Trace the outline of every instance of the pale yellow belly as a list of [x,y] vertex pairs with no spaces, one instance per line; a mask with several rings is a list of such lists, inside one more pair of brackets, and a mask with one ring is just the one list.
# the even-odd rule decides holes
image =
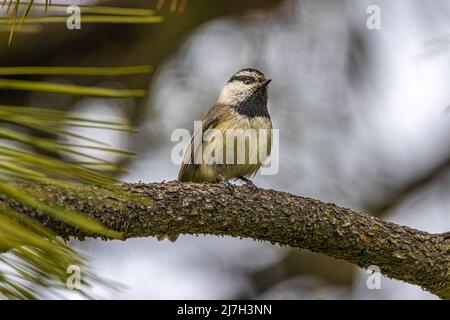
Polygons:
[[218,176],[222,176],[227,179],[234,179],[240,176],[249,177],[255,174],[270,154],[271,148],[271,133],[272,125],[270,119],[259,117],[251,119],[244,117],[239,117],[237,121],[235,116],[233,121],[225,121],[216,126],[217,131],[211,130],[205,134],[205,141],[203,144],[203,163],[198,168],[198,175],[202,177],[204,181],[209,181],[213,182],[218,180]]

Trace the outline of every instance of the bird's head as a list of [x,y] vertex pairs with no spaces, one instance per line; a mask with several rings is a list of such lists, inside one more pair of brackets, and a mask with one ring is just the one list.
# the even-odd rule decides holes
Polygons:
[[255,69],[249,68],[241,69],[232,76],[224,87],[217,102],[235,107],[237,107],[249,100],[261,100],[262,103],[267,103],[267,87],[271,80],[272,79],[267,79],[263,73]]

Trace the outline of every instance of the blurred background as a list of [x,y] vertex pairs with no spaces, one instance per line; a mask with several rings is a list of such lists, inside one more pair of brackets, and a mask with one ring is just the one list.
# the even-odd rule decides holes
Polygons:
[[[280,171],[274,176],[257,176],[253,181],[259,186],[315,198],[372,214],[384,219],[434,233],[450,230],[450,93],[448,76],[450,72],[450,4],[447,0],[423,1],[308,0],[226,1],[189,0],[129,0],[125,1],[97,1],[103,5],[156,9],[165,19],[163,23],[151,25],[111,24],[82,24],[82,30],[68,31],[64,24],[43,26],[39,33],[18,33],[9,47],[7,32],[0,32],[0,66],[121,66],[151,64],[154,71],[151,75],[126,76],[122,78],[34,76],[38,80],[115,88],[148,88],[146,98],[106,99],[14,91],[0,91],[0,104],[55,108],[105,117],[118,116],[126,118],[139,129],[138,135],[77,128],[77,132],[138,153],[133,159],[113,155],[109,160],[126,165],[129,171],[119,176],[125,182],[157,182],[176,179],[179,167],[171,162],[171,132],[179,127],[193,130],[193,120],[199,120],[215,102],[222,87],[234,72],[245,67],[257,68],[273,79],[269,92],[269,108],[275,128],[280,128]],[[437,298],[418,287],[382,277],[380,290],[369,290],[366,285],[368,273],[348,263],[310,252],[279,247],[249,239],[222,238],[201,235],[180,237],[175,243],[153,239],[133,239],[125,241],[71,241],[72,245],[88,257],[93,270],[100,276],[120,284],[115,290],[93,287],[91,293],[100,298],[121,299],[260,299],[433,299]],[[369,4],[380,7],[381,30],[370,30],[367,26]],[[58,1],[73,4],[97,4],[95,1]]]

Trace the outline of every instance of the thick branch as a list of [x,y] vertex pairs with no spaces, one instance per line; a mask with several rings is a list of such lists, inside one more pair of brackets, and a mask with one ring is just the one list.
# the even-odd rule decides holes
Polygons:
[[[374,217],[320,201],[271,190],[261,190],[254,192],[246,187],[236,187],[234,191],[221,184],[172,183],[128,184],[111,187],[76,185],[61,186],[29,184],[23,185],[31,195],[49,203],[70,207],[101,221],[108,227],[122,232],[124,239],[134,237],[159,236],[166,234],[210,234],[252,238],[320,253],[354,263],[361,267],[377,265],[386,276],[419,285],[442,298],[450,299],[450,240],[441,235],[435,235],[380,220]],[[89,235],[49,218],[44,214],[23,206],[12,200],[0,195],[0,202],[26,214],[64,237],[74,236],[81,238]]]

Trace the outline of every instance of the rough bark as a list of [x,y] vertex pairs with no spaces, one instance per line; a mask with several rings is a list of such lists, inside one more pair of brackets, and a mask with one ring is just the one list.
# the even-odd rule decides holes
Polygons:
[[[376,264],[386,276],[420,286],[444,299],[450,299],[450,240],[444,236],[424,232],[378,219],[372,216],[313,199],[297,196],[283,192],[261,189],[255,192],[244,186],[231,189],[222,184],[171,183],[127,184],[112,186],[74,185],[54,185],[30,184],[23,185],[31,195],[49,204],[72,208],[104,223],[107,227],[122,232],[124,238],[185,234],[209,234],[251,238],[325,254],[332,257],[346,260],[364,268]],[[33,218],[63,237],[73,236],[80,238],[97,236],[63,224],[34,209],[28,208],[0,194],[0,204],[5,204]]]

